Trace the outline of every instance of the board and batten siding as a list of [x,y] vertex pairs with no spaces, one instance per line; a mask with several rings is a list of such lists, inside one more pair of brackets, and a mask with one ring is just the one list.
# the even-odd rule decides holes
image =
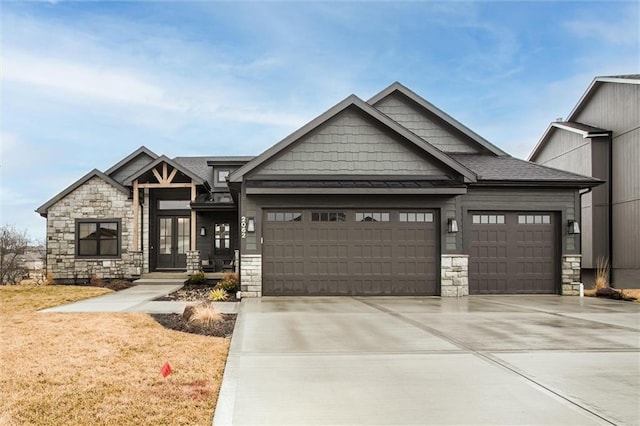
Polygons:
[[[536,162],[551,167],[601,179],[608,180],[608,138],[584,138],[581,134],[566,130],[556,128],[551,131],[548,142],[536,156]],[[581,214],[579,219],[582,231],[582,268],[595,268],[599,258],[609,257],[608,248],[608,229],[606,225],[608,218],[608,185],[601,185],[596,187],[590,192],[582,196]]]
[[640,233],[640,84],[603,83],[595,92],[583,108],[573,117],[574,121],[585,123],[612,131],[612,189],[613,269],[614,284],[620,288],[629,285],[640,286]]
[[410,142],[402,141],[400,136],[391,135],[356,110],[350,108],[340,113],[312,133],[302,138],[267,164],[256,171],[257,174],[272,175],[290,174],[295,175],[442,175],[448,173],[436,160],[428,159],[411,146]]
[[460,235],[466,241],[464,234],[465,230],[465,221],[469,219],[469,211],[491,211],[495,212],[506,211],[543,211],[558,212],[559,231],[562,238],[561,254],[580,254],[580,240],[579,235],[568,235],[566,225],[568,220],[575,219],[579,204],[579,195],[577,190],[564,189],[504,188],[470,188],[468,193],[461,197],[462,214],[461,219],[462,223]]
[[393,93],[375,104],[375,108],[379,110],[407,128],[439,149],[444,152],[451,153],[478,153],[479,149],[472,142],[465,140],[466,136],[461,135],[448,125],[438,118],[430,114],[422,108],[417,106],[414,102],[403,95],[398,93]]

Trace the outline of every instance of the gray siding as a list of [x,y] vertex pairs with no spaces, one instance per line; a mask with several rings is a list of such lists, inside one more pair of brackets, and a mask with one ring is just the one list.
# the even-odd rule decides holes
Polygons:
[[640,112],[640,85],[632,84],[604,83],[598,88],[583,109],[575,116],[574,120],[613,131],[612,160],[612,174],[613,254],[613,272],[614,284],[619,287],[630,286],[640,286]]
[[124,184],[127,178],[135,173],[150,163],[154,161],[154,159],[144,153],[140,153],[139,155],[112,173],[111,173],[110,177],[122,184]]
[[356,111],[346,109],[310,135],[302,138],[275,159],[256,171],[257,174],[335,175],[442,175],[447,172],[435,160],[427,159],[410,146],[410,143],[398,140],[375,125]]
[[578,191],[571,189],[550,189],[518,188],[470,188],[468,193],[461,197],[462,214],[458,217],[462,224],[459,234],[464,239],[465,225],[464,221],[468,219],[468,212],[473,210],[492,211],[546,211],[557,212],[560,226],[559,232],[562,237],[561,254],[573,254],[580,253],[580,236],[568,235],[566,225],[568,220],[575,219],[579,204]]
[[582,135],[562,129],[551,129],[551,134],[547,143],[536,157],[536,162],[547,166],[580,174],[591,176],[592,170],[592,160],[590,139],[584,139]]
[[476,153],[480,152],[476,143],[471,141],[466,137],[460,134],[436,117],[418,106],[412,101],[400,94],[395,93],[378,102],[375,107],[416,134],[441,150],[448,153]]

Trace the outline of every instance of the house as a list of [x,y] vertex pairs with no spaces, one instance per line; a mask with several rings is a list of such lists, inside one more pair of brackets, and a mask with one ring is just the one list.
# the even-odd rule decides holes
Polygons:
[[581,215],[582,235],[582,273],[585,284],[593,284],[597,265],[599,259],[611,259],[610,281],[617,288],[640,288],[640,75],[623,75],[621,76],[596,77],[566,119],[550,123],[528,160],[544,165],[597,178],[606,181],[605,185],[583,191]]
[[205,265],[215,268],[232,261],[236,252],[243,296],[284,295],[426,295],[463,296],[469,294],[529,293],[576,294],[580,270],[580,237],[566,225],[579,219],[580,191],[599,185],[600,180],[513,158],[398,82],[393,84],[365,102],[353,94],[256,157],[166,157],[142,147],[104,172],[93,170],[36,210],[47,219],[47,265],[56,280],[62,282],[82,273],[104,277],[141,275],[151,271],[182,270],[191,273]]

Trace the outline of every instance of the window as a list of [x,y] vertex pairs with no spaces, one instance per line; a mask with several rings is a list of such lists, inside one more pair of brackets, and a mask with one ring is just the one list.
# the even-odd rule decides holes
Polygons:
[[120,250],[120,220],[107,220],[103,221],[76,221],[76,252],[78,257],[115,257],[119,256]]
[[190,210],[190,200],[158,200],[158,210]]
[[389,222],[390,218],[390,214],[387,212],[356,212],[356,222]]
[[218,183],[224,185],[222,186],[226,186],[226,178],[229,176],[230,172],[229,170],[218,170],[217,173],[217,181]]
[[505,224],[505,216],[500,214],[484,214],[480,215],[475,213],[472,217],[472,224]]
[[298,222],[302,221],[302,212],[267,212],[267,221],[272,222]]
[[399,222],[433,222],[433,213],[413,212],[400,212],[399,215]]
[[346,219],[346,212],[312,212],[312,221],[315,222],[337,222],[335,221],[344,222]]
[[221,224],[216,224],[215,227],[215,238],[214,236],[215,246],[216,250],[225,251],[230,249],[230,225],[227,223],[223,223]]
[[528,214],[526,215],[518,215],[518,224],[550,224],[550,215],[536,215]]

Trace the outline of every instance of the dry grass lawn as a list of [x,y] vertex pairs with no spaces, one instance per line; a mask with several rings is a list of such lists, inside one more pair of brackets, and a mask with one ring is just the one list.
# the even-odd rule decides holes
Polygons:
[[[130,313],[38,313],[37,310],[110,292],[103,288],[63,286],[0,286],[0,425],[210,425],[219,389],[229,344],[227,339],[188,334],[165,329],[146,314]],[[166,360],[171,364],[174,373],[165,379],[158,372]]]

